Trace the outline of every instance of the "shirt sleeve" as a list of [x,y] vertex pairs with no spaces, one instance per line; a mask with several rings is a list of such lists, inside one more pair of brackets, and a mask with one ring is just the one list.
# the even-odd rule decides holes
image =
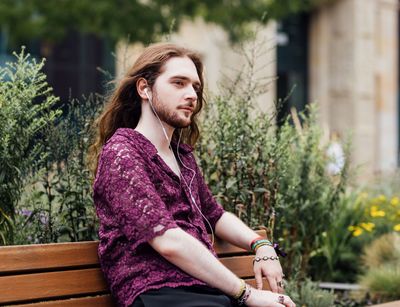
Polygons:
[[217,222],[225,211],[221,205],[216,201],[205,181],[199,168],[197,166],[198,181],[199,187],[198,192],[199,190],[199,196],[201,204],[202,212],[206,217],[214,230]]
[[99,162],[99,168],[97,176],[102,183],[97,185],[95,193],[98,193],[114,218],[117,222],[121,230],[128,240],[133,241],[135,246],[152,239],[157,236],[161,235],[168,229],[178,227],[169,211],[157,192],[154,185],[150,180],[144,159],[133,149],[127,145],[121,144],[113,144],[104,151]]

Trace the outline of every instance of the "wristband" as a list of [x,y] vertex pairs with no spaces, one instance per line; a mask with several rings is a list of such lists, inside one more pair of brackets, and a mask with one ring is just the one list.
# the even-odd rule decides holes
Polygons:
[[241,306],[245,305],[246,301],[247,301],[251,294],[251,287],[249,285],[245,284],[245,290],[242,297],[237,300],[239,306]]
[[241,287],[237,294],[236,294],[232,297],[237,300],[241,299],[245,293],[246,289],[246,284],[244,280],[243,279],[239,280],[241,281]]
[[260,236],[261,237],[258,237],[251,241],[250,246],[250,250],[253,250],[252,247],[255,242],[259,240],[263,240],[264,238]]
[[259,247],[267,245],[273,247],[273,245],[270,240],[264,239],[258,239],[254,241],[253,241],[251,245],[251,250],[254,252],[256,252]]

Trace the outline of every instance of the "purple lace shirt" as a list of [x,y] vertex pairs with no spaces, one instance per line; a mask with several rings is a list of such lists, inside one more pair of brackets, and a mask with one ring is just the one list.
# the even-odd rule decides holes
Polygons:
[[[100,222],[99,237],[100,242],[98,250],[101,266],[112,293],[121,306],[130,306],[137,296],[145,291],[166,286],[172,287],[196,285],[204,285],[203,282],[187,274],[158,254],[147,242],[153,238],[163,234],[167,229],[179,227],[202,242],[212,253],[216,255],[207,234],[205,222],[199,212],[189,200],[190,195],[187,187],[157,153],[155,146],[139,132],[129,128],[119,128],[103,147],[94,184],[94,201]],[[181,159],[185,165],[197,172],[191,188],[193,196],[213,228],[225,210],[216,202],[205,183],[192,153],[192,147],[181,143],[179,151]],[[181,166],[181,173],[188,184],[194,173]]]

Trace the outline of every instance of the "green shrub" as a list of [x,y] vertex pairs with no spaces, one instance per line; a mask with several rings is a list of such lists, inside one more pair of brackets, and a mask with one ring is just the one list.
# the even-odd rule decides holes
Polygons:
[[64,116],[55,125],[49,126],[44,137],[41,141],[43,146],[47,153],[34,174],[31,178],[31,184],[27,186],[23,197],[18,204],[19,221],[16,226],[18,233],[18,244],[41,243],[72,241],[92,240],[97,238],[97,222],[93,204],[91,184],[91,175],[86,163],[86,152],[90,142],[90,128],[94,119],[103,105],[103,96],[92,95],[80,100],[75,99],[70,102]]
[[289,282],[286,287],[286,294],[290,296],[296,305],[296,306],[317,307],[330,307],[334,306],[335,297],[333,293],[325,290],[320,289],[317,284],[308,279],[307,279],[302,282]]
[[360,283],[370,290],[379,301],[395,300],[400,299],[400,236],[394,232],[390,234],[386,234],[376,239],[369,245],[365,247],[365,250],[362,258],[366,269],[365,273],[360,278]]
[[[298,115],[294,112],[282,126],[277,128],[275,122],[275,114],[266,113],[255,108],[255,98],[265,86],[253,79],[254,59],[249,54],[247,69],[237,77],[232,85],[226,87],[226,94],[214,99],[208,104],[202,129],[202,137],[199,145],[200,163],[207,181],[218,201],[228,210],[235,213],[253,228],[266,227],[271,230],[270,236],[287,250],[288,256],[283,262],[286,272],[300,271],[304,277],[307,272],[310,258],[321,245],[323,236],[333,223],[335,210],[346,187],[348,166],[347,162],[339,176],[328,176],[326,169],[329,160],[326,154],[326,145],[322,141],[322,133],[318,124],[316,107],[312,104],[305,112]],[[257,57],[257,52],[253,52],[253,56]]]
[[56,108],[56,103],[59,99],[52,94],[52,90],[46,82],[46,77],[42,71],[44,60],[38,63],[23,51],[16,58],[16,63],[9,63],[0,69],[0,152],[0,244],[21,244],[87,240],[96,239],[96,221],[92,198],[90,173],[86,165],[86,152],[89,145],[91,123],[103,105],[103,96],[93,95],[77,100],[70,101],[68,105],[64,105],[65,115],[61,117],[61,110]]
[[361,261],[360,256],[363,246],[348,230],[349,226],[359,223],[362,219],[364,215],[364,209],[362,205],[362,199],[357,191],[351,191],[341,196],[337,205],[333,210],[335,218],[335,222],[330,224],[326,232],[323,233],[319,248],[316,250],[311,259],[311,275],[314,280],[318,280],[342,282],[355,282],[359,273],[361,272]]
[[0,183],[0,244],[12,243],[14,235],[13,224],[15,217],[15,206],[22,192],[25,178],[30,173],[37,160],[44,157],[39,154],[43,153],[43,147],[38,141],[42,135],[46,126],[52,123],[61,114],[61,110],[51,110],[58,100],[52,93],[52,89],[46,81],[46,77],[42,71],[44,60],[38,63],[22,50],[20,54],[15,54],[16,62],[7,63],[4,67],[0,67]]
[[[290,143],[287,148],[287,153],[282,155],[286,161],[277,167],[279,188],[276,206],[276,214],[280,221],[276,226],[276,231],[284,247],[292,252],[284,262],[289,269],[299,267],[301,273],[300,277],[305,277],[309,269],[309,263],[311,258],[323,244],[326,234],[336,222],[336,217],[341,201],[345,196],[348,172],[348,158],[340,175],[334,176],[327,174],[326,167],[329,161],[326,155],[327,145],[322,144],[322,133],[317,120],[317,109],[312,104],[307,113],[300,114],[302,121],[302,127],[299,123],[297,128],[287,124],[281,129],[281,133],[278,137],[277,142],[288,139]],[[348,157],[349,147],[344,145]]]
[[389,264],[383,265],[377,268],[372,268],[367,271],[365,275],[361,278],[360,283],[367,287],[374,295],[376,300],[377,299],[380,301],[387,301],[396,300],[400,299],[400,264],[389,263]]
[[[352,191],[349,195],[342,198],[335,210],[335,222],[327,232],[321,243],[321,248],[317,251],[312,259],[312,275],[314,279],[328,280],[342,282],[356,282],[358,276],[362,271],[362,263],[360,255],[362,254],[364,247],[383,234],[393,232],[400,232],[400,200],[397,192],[399,179],[398,181],[398,174],[394,176],[388,176],[379,179],[377,183],[371,184],[366,188]],[[385,249],[385,253],[390,254],[388,249]],[[382,246],[379,250],[384,250]]]
[[381,236],[373,241],[372,243],[365,247],[364,252],[361,258],[365,266],[369,269],[376,268],[383,264],[392,263],[400,263],[400,235],[394,233],[390,233]]
[[400,199],[399,195],[392,192],[390,192],[386,195],[381,193],[373,194],[365,192],[361,194],[362,204],[364,211],[363,219],[359,223],[351,225],[348,229],[355,237],[359,237],[359,239],[369,242],[383,234],[395,231],[400,233]]

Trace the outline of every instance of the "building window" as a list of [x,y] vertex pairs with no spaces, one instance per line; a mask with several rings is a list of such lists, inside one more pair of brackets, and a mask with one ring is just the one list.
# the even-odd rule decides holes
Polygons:
[[[48,82],[53,89],[55,95],[60,97],[61,104],[68,102],[70,98],[80,98],[91,93],[103,93],[105,88],[105,84],[109,79],[99,68],[113,76],[115,68],[111,45],[105,40],[92,35],[70,31],[61,41],[54,43],[49,43],[44,40],[36,39],[25,43],[27,52],[37,59],[46,58],[44,69]],[[0,30],[0,65],[4,65],[6,62],[15,60],[7,46],[7,32]],[[15,51],[20,53],[20,49]]]
[[278,123],[282,123],[290,112],[290,110],[293,106],[298,111],[303,111],[308,101],[308,45],[309,37],[308,33],[309,23],[309,14],[300,14],[292,16],[280,21],[278,25],[277,54],[277,68],[278,72],[277,91],[278,100],[284,102],[278,112]]

